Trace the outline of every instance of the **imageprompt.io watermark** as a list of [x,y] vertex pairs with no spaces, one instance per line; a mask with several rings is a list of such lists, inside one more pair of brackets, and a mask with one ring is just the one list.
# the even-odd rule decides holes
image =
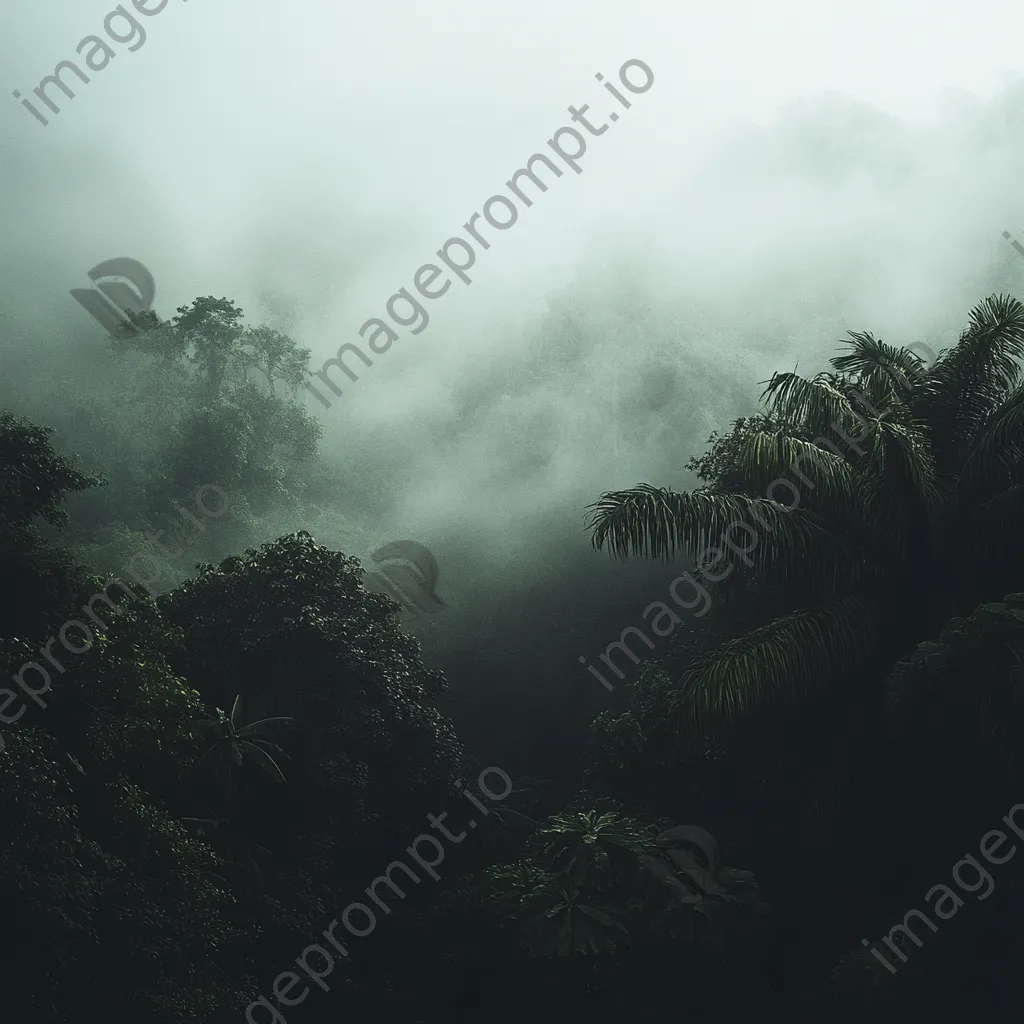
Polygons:
[[[382,883],[401,900],[407,895],[392,876],[397,868],[404,872],[403,885],[407,879],[418,885],[423,881],[402,859],[396,859],[363,890],[369,898],[367,903],[353,901],[320,933],[346,962],[351,960],[351,954],[334,933],[340,923],[353,937],[364,938],[376,928],[378,911],[390,916],[392,910],[377,891]],[[313,989],[296,971],[285,970],[273,980],[272,989],[275,1005],[265,996],[260,996],[245,1009],[245,1020],[250,1024],[289,1024],[280,1008],[292,1008],[302,1003]],[[294,962],[309,979],[326,993],[331,989],[325,981],[335,970],[335,954],[325,945],[314,943],[306,947]],[[404,851],[416,862],[421,871],[436,882],[442,877],[434,870],[444,860],[445,848],[435,835],[420,833]],[[493,803],[501,802],[513,792],[512,778],[500,768],[492,765],[479,773],[477,784],[480,793]],[[466,828],[458,835],[452,834],[444,824],[448,811],[438,815],[430,814],[426,816],[431,828],[441,833],[448,842],[457,844],[465,839],[469,831],[481,823],[474,818],[465,822]],[[485,818],[490,812],[461,780],[454,780],[455,788],[473,804]],[[490,788],[487,781],[490,775],[498,775],[505,788],[501,794]],[[436,860],[426,861],[421,844],[429,846]],[[307,957],[316,954],[318,964],[310,965]],[[302,992],[293,992],[297,985],[302,987]],[[358,914],[360,921],[352,920]]]
[[[39,106],[44,104],[51,115],[59,114],[60,108],[52,97],[52,87],[57,87],[67,99],[75,99],[75,93],[61,76],[65,72],[73,73],[81,83],[88,84],[91,80],[75,62],[65,59],[55,66],[53,74],[44,77],[32,91]],[[109,40],[128,45],[128,52],[134,52],[141,48],[147,37],[143,24],[129,12],[124,4],[120,4],[104,18],[103,27]],[[90,34],[81,39],[76,49],[77,54],[82,58],[84,47],[89,46],[83,62],[90,71],[103,71],[118,54],[100,34]],[[169,0],[132,0],[133,8],[146,17],[153,17],[165,8]],[[51,122],[30,100],[23,98],[20,90],[13,90],[13,96],[45,127]],[[51,94],[46,94],[49,87]]]
[[118,257],[101,262],[88,271],[88,278],[95,283],[93,288],[73,288],[70,293],[101,326],[105,327],[113,338],[124,338],[135,334],[139,330],[128,322],[130,313],[143,314],[152,313],[152,305],[155,295],[155,280],[149,270],[139,261],[126,257]]
[[[724,527],[719,537],[719,546],[709,545],[695,559],[694,572],[712,584],[721,582],[735,570],[737,557],[750,569],[756,563],[749,557],[760,542],[760,535],[754,526],[742,519],[734,519]],[[693,573],[685,571],[670,583],[669,593],[678,608],[689,611],[704,603],[694,618],[701,618],[710,609],[711,599],[709,591],[698,583]],[[664,601],[654,601],[643,610],[642,618],[658,638],[668,637],[683,620]],[[815,438],[809,451],[799,453],[787,469],[807,487],[814,491],[817,485],[800,469],[802,460],[811,459],[817,461],[825,450],[846,460],[849,456],[843,453],[837,444],[823,435]],[[637,626],[627,626],[621,633],[618,641],[612,641],[599,658],[622,681],[626,676],[610,659],[614,648],[628,656],[634,665],[639,665],[641,660],[626,644],[627,635],[636,635],[651,651],[655,650],[655,643]],[[803,496],[799,486],[781,475],[767,486],[764,500],[793,509],[800,507]],[[934,365],[939,356],[924,342],[914,342],[902,348],[921,361],[919,372]],[[848,434],[837,419],[829,426],[859,458],[867,452]],[[854,389],[853,394],[868,416],[879,418],[882,414],[861,390]],[[583,654],[577,660],[610,691],[614,688]],[[776,526],[755,508],[750,514],[761,529],[770,533]],[[677,586],[684,581],[693,586],[695,595],[691,603],[682,600],[676,592]],[[790,490],[790,499],[782,503],[774,495],[774,489],[781,484]],[[737,547],[733,531],[742,531],[750,546]],[[899,377],[904,387],[909,383],[902,371],[889,369],[890,376]],[[867,421],[859,412],[853,411],[854,418],[864,425]],[[658,628],[657,623],[667,616],[669,622],[664,630]],[[725,563],[719,575],[712,575],[712,569]],[[930,362],[926,362],[915,350],[924,350]],[[652,610],[658,613],[647,619]]]
[[[58,642],[71,654],[82,655],[92,647],[98,634],[107,632],[110,624],[104,621],[94,607],[98,601],[104,604],[110,616],[118,611],[124,594],[134,601],[140,597],[119,577],[109,577],[101,589],[93,594],[81,609],[93,624],[92,628],[83,620],[69,619],[60,628],[56,637],[52,635],[38,653],[63,676],[67,668],[50,651]],[[51,668],[32,661],[24,663],[11,677],[21,691],[41,708],[48,707],[41,696],[51,691]],[[161,562],[145,551],[133,554],[125,566],[125,572],[155,600],[158,592],[152,587],[161,577]],[[176,551],[169,551],[160,540],[166,530],[147,531],[145,537],[151,548],[166,560],[179,559],[207,528],[189,511],[172,498],[171,503],[180,514],[197,528],[197,532],[183,540],[185,544]],[[197,489],[194,498],[196,508],[203,516],[216,519],[228,512],[230,496],[217,485],[207,484]],[[0,687],[0,723],[12,724],[22,717],[28,706],[22,697],[22,706],[13,714],[6,713],[5,709],[20,699],[13,689]],[[25,680],[25,675],[33,671],[41,684],[39,690]],[[83,634],[79,646],[68,635],[72,628]],[[150,565],[145,574],[134,563],[145,559]],[[116,602],[109,594],[116,586],[123,594]],[[210,491],[215,494],[218,507],[209,507],[212,503],[208,497]],[[0,733],[0,753],[6,748],[6,742]]]
[[[978,900],[987,899],[995,889],[994,878],[971,853],[965,853],[964,857],[955,864],[952,870],[952,879],[963,892],[975,893],[985,885],[985,891],[976,896]],[[905,949],[907,939],[912,940],[919,949],[924,944],[910,926],[912,917],[935,933],[939,927],[922,911],[912,908],[904,916],[903,921],[892,926],[887,936],[881,939],[904,964],[908,961],[908,956],[893,940],[898,935]],[[941,922],[952,918],[965,903],[950,886],[940,882],[925,894],[924,901],[936,900],[928,907]],[[1002,831],[995,829],[987,832],[980,841],[979,851],[988,863],[1002,865],[1015,855],[1017,847],[1011,844],[1008,851],[1000,855],[998,851],[1009,837]],[[1016,803],[1001,820],[1019,837],[1024,839],[1024,822],[1017,824],[1014,813],[1024,811],[1024,803]],[[876,960],[892,974],[897,973],[897,967],[884,958],[868,939],[864,938],[860,941]],[[966,864],[977,876],[977,881],[961,879],[961,868]]]
[[[450,236],[435,254],[441,264],[467,287],[473,282],[467,271],[475,266],[478,250],[485,251],[491,248],[491,239],[513,227],[519,221],[520,208],[507,194],[491,195],[463,226],[468,236]],[[430,320],[427,306],[406,287],[402,287],[387,300],[384,307],[391,323],[380,317],[367,318],[357,330],[374,354],[386,353],[400,336],[392,325],[409,329],[409,334],[418,335],[426,329]],[[304,386],[326,409],[333,403],[313,384],[313,378],[337,398],[344,393],[328,372],[335,368],[354,383],[360,378],[343,362],[346,355],[354,356],[367,368],[374,362],[356,343],[344,342]],[[536,152],[504,183],[525,211],[533,206],[535,201],[520,187],[523,179],[529,180],[537,193],[546,193],[548,185],[538,173],[538,166],[553,178],[560,178],[564,172],[545,152]],[[578,176],[584,171],[579,162],[587,150],[587,137],[573,127],[562,125],[546,142],[549,151]],[[437,300],[448,292],[453,282],[450,276],[438,284],[438,278],[446,273],[439,264],[425,263],[412,274],[412,283],[417,294],[427,300]],[[650,66],[638,59],[629,59],[620,66],[618,77],[623,89],[634,96],[645,94],[653,86],[654,76]],[[615,109],[607,115],[608,122],[595,127],[588,119],[589,104],[567,107],[573,123],[581,126],[590,138],[603,135],[621,115]],[[633,104],[625,94],[598,72],[595,77],[617,101],[622,110],[629,110]],[[564,149],[571,139],[576,152]],[[476,226],[482,219],[486,225]]]

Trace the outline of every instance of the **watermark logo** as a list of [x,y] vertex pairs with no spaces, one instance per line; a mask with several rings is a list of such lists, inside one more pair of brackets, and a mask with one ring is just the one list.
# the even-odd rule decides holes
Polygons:
[[410,540],[398,540],[377,548],[369,557],[379,568],[378,572],[369,571],[364,574],[363,584],[368,591],[386,595],[402,606],[404,617],[418,618],[422,614],[435,614],[445,608],[447,604],[435,593],[439,572],[437,559],[425,546]]
[[653,844],[657,851],[639,858],[641,865],[666,886],[682,904],[693,905],[703,902],[704,894],[721,894],[726,891],[713,876],[721,864],[719,847],[716,839],[704,829],[694,825],[679,825],[664,831],[657,836]]
[[126,323],[130,313],[143,314],[152,313],[152,305],[155,295],[155,282],[153,276],[143,264],[131,258],[121,257],[100,262],[88,272],[88,276],[95,286],[91,288],[72,289],[70,293],[115,339],[137,334],[137,328]]

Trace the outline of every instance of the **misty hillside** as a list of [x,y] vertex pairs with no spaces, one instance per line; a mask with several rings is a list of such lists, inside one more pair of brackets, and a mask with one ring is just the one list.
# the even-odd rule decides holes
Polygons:
[[11,950],[1,961],[3,1023],[318,1024],[352,1013],[393,1022],[618,1020],[961,1021],[1008,1008],[1022,949],[1024,802],[1024,201],[1024,84],[1015,42],[1024,14],[1000,0],[948,11],[909,0],[887,3],[674,5],[401,3],[386,7],[138,0],[116,6],[17,0],[0,11],[0,46],[9,83],[1,212],[0,567],[6,595],[0,649],[0,899]]

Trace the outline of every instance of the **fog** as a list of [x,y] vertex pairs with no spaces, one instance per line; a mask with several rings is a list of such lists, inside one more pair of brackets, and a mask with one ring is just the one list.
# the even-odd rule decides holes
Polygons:
[[[1024,234],[1020,178],[1024,165],[1024,86],[1018,49],[1024,10],[1011,2],[737,3],[454,3],[346,6],[311,0],[294,9],[260,0],[172,0],[156,14],[139,16],[144,44],[119,20],[110,63],[74,89],[45,126],[18,102],[90,35],[102,35],[110,2],[8,0],[0,14],[0,49],[9,98],[3,110],[2,406],[57,427],[57,445],[72,453],[79,442],[63,413],[70,393],[105,392],[112,357],[107,337],[70,295],[96,263],[120,255],[140,260],[156,277],[155,309],[164,318],[199,295],[230,296],[245,310],[247,324],[270,323],[312,350],[314,371],[386,305],[463,225],[526,163],[586,103],[596,126],[620,114],[550,186],[504,232],[488,226],[469,277],[427,304],[430,324],[415,336],[407,330],[327,407],[305,396],[324,425],[323,457],[338,468],[337,520],[267,524],[265,539],[296,528],[360,558],[390,539],[412,537],[436,553],[445,612],[412,623],[430,658],[449,671],[460,733],[512,770],[534,745],[558,745],[559,708],[593,712],[614,702],[577,664],[577,655],[601,649],[665,591],[672,567],[617,563],[590,548],[583,515],[602,492],[644,482],[683,488],[696,484],[684,467],[712,432],[755,407],[761,381],[777,369],[819,370],[848,330],[870,330],[891,343],[952,344],[974,304],[993,291],[1020,294],[1024,263],[1001,233]],[[654,84],[621,107],[594,75],[624,91],[618,69],[630,59],[649,66]],[[508,707],[501,722],[474,719],[475,693]],[[564,735],[565,757],[573,757],[581,736]],[[116,477],[116,453],[101,468]]]

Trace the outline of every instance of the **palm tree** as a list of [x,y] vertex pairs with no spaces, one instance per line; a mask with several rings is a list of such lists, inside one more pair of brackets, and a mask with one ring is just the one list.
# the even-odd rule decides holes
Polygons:
[[[598,889],[616,886],[621,879],[622,868],[638,863],[636,859],[649,839],[649,829],[643,829],[632,820],[611,812],[581,811],[552,816],[538,831],[537,838],[546,856],[555,869],[565,872],[572,887],[592,880]],[[616,872],[616,866],[620,866],[619,877]]]
[[614,812],[574,811],[550,817],[536,834],[537,857],[516,863],[495,866],[484,872],[486,899],[519,925],[521,944],[539,956],[571,956],[610,953],[639,941],[678,940],[693,942],[698,938],[696,913],[705,919],[710,930],[703,933],[718,944],[733,930],[738,932],[771,912],[758,898],[756,881],[751,873],[721,866],[717,841],[706,831],[696,826],[677,826],[664,830]]
[[526,947],[537,954],[565,956],[613,953],[621,946],[630,944],[630,936],[622,919],[623,913],[617,905],[582,894],[578,886],[553,884],[538,891],[530,906],[534,916],[526,933]]
[[263,738],[283,725],[292,724],[295,720],[290,717],[265,718],[245,725],[241,725],[242,696],[237,694],[229,717],[218,707],[213,717],[197,723],[198,730],[212,737],[212,742],[191,770],[196,770],[208,760],[218,763],[225,780],[225,803],[231,798],[234,768],[242,767],[249,760],[276,783],[284,783],[285,777],[270,752],[282,757],[283,753],[277,745]]
[[831,360],[832,370],[807,379],[795,373],[774,373],[762,395],[764,413],[735,423],[731,434],[712,438],[712,451],[690,464],[707,485],[688,493],[646,485],[602,495],[592,508],[593,545],[621,557],[690,558],[709,576],[708,551],[713,551],[720,593],[744,581],[786,596],[784,613],[696,661],[672,697],[685,725],[697,727],[742,719],[756,708],[816,694],[870,665],[887,667],[916,642],[934,634],[945,620],[1012,588],[1024,546],[1011,529],[1024,505],[1024,391],[1020,361],[1024,351],[1024,304],[1007,296],[992,296],[973,309],[958,342],[928,366],[912,352],[885,344],[868,333],[850,333],[849,351]]
[[528,861],[490,868],[484,873],[490,888],[489,901],[505,912],[509,918],[521,924],[521,945],[535,955],[560,957],[614,952],[621,945],[629,945],[629,936],[623,921],[624,909],[614,903],[599,899],[596,893],[582,891],[581,883],[562,872],[552,873]]

